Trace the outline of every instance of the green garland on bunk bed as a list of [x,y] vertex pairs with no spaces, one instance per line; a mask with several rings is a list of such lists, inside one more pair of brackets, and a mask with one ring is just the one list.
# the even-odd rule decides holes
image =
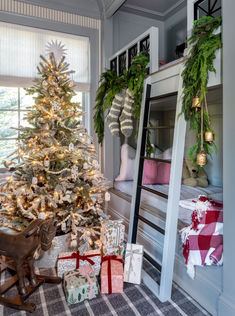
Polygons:
[[[199,98],[198,106],[202,104],[203,100],[206,102],[206,95],[208,91],[208,86],[209,72],[216,72],[213,63],[216,56],[215,54],[216,50],[222,47],[221,33],[217,34],[214,33],[222,23],[221,17],[216,18],[205,16],[200,19],[195,21],[191,36],[188,41],[189,45],[191,45],[187,60],[185,64],[185,68],[182,74],[183,80],[183,100],[182,113],[184,113],[185,119],[190,122],[190,130],[195,130],[196,134],[196,144],[191,147],[189,151],[189,156],[196,164],[197,157],[201,154],[203,149],[206,158],[206,154],[211,155],[213,150],[217,151],[216,145],[212,136],[212,141],[205,141],[204,138],[206,132],[211,132],[211,135],[215,135],[210,123],[212,118],[208,113],[207,106],[202,107],[202,114],[199,107],[195,106],[193,109],[192,104],[195,100],[195,96]],[[201,130],[203,130],[203,136],[202,138]]]
[[[133,107],[133,117],[139,120],[140,116],[141,108],[142,97],[144,82],[146,75],[146,67],[149,62],[149,58],[142,53],[141,53],[132,60],[132,64],[128,70],[124,70],[122,75],[118,76],[114,71],[108,70],[102,73],[100,80],[100,85],[97,91],[96,100],[94,119],[94,123],[95,131],[97,134],[99,143],[103,142],[104,132],[104,114],[107,109],[111,107],[115,95],[125,89],[129,88],[132,92],[134,100]],[[154,150],[150,143],[149,133],[147,139],[147,153],[149,157]]]

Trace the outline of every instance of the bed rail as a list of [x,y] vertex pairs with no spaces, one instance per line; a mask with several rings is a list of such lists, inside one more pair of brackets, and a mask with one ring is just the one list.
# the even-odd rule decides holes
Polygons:
[[141,52],[149,57],[149,63],[147,67],[149,73],[153,73],[159,69],[159,29],[156,27],[151,27],[146,31],[132,41],[127,45],[122,48],[109,58],[110,69],[114,71],[119,75],[122,74],[123,70],[129,68],[131,64],[133,58]]

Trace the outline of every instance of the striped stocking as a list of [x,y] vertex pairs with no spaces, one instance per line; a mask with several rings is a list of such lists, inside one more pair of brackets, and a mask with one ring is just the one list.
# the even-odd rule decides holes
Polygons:
[[123,135],[127,137],[131,136],[133,129],[132,110],[132,108],[134,100],[133,100],[131,91],[128,88],[126,91],[125,99],[122,112],[120,117],[121,131]]
[[113,136],[119,136],[120,129],[119,126],[119,121],[118,121],[123,105],[124,100],[124,96],[122,93],[118,93],[120,94],[115,95],[115,97],[112,103],[112,104],[111,108],[107,117],[107,123],[111,132]]

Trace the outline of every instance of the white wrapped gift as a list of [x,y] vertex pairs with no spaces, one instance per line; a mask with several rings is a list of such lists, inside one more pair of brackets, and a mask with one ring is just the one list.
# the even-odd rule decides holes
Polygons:
[[100,271],[101,261],[101,255],[100,251],[96,249],[97,250],[90,250],[86,252],[82,255],[78,252],[80,251],[74,252],[66,252],[60,253],[58,258],[57,265],[57,276],[62,277],[65,272],[72,271],[79,268],[83,266],[89,265],[91,266],[93,270],[95,275],[99,275]]
[[125,227],[122,223],[122,220],[107,220],[102,222],[101,231],[101,241],[104,247],[109,248],[120,246],[122,243],[123,245],[125,234]]
[[143,261],[143,246],[141,245],[127,243],[126,250],[125,258],[124,271],[124,282],[127,282],[136,284],[140,284],[141,282],[142,263]]

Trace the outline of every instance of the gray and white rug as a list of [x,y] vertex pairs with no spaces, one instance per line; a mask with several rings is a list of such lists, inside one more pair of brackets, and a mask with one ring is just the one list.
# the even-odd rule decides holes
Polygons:
[[[77,315],[82,316],[109,316],[113,315],[124,316],[146,316],[165,315],[169,316],[188,315],[193,316],[210,315],[205,311],[195,301],[178,287],[175,285],[173,286],[172,297],[169,301],[162,303],[158,299],[144,284],[136,285],[125,283],[124,286],[124,293],[120,294],[113,294],[107,295],[101,294],[96,298],[89,301],[85,301],[75,305],[68,307],[64,296],[62,285],[48,284],[44,284],[36,291],[32,295],[27,301],[36,303],[37,307],[35,312],[31,314],[23,311],[17,311],[13,309],[4,307],[0,305],[0,316],[24,316],[28,315],[39,316],[73,316]],[[154,273],[156,278],[158,278],[158,274],[148,263],[144,262],[144,268],[152,273]],[[7,280],[10,276],[9,272],[4,271],[1,276],[1,284]],[[43,274],[49,273],[55,275],[55,270],[45,271],[44,269]],[[10,295],[14,295],[16,292],[16,288],[12,288]]]

